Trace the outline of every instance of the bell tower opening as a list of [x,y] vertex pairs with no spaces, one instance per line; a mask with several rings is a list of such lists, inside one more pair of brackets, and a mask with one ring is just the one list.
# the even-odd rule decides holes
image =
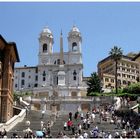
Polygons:
[[46,43],[44,44],[43,45],[43,53],[46,53],[48,48],[46,47],[48,47]]
[[82,38],[81,34],[79,30],[76,26],[73,26],[69,33],[68,34],[68,40],[69,48],[69,52],[73,52],[71,53],[76,52],[81,52],[81,46]]
[[78,47],[76,42],[73,42],[72,45],[72,51],[75,52],[76,52],[78,48],[76,47]]
[[53,40],[53,36],[52,32],[48,27],[44,27],[41,33],[40,32],[39,41],[39,52],[38,59],[39,65],[49,64],[48,63],[50,62],[49,55],[53,53],[53,45],[54,41]]

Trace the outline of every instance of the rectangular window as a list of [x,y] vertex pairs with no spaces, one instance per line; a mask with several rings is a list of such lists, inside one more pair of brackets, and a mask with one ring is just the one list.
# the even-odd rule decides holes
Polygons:
[[121,76],[121,74],[119,73],[116,74],[119,76]]
[[36,67],[35,72],[38,73],[38,67]]
[[25,83],[25,81],[23,80],[21,80],[21,85],[24,85]]
[[123,79],[123,84],[126,85],[126,81],[124,80]]
[[130,75],[127,75],[127,78],[130,78]]
[[132,79],[135,79],[135,76],[132,76]]
[[73,80],[76,80],[76,76],[75,77],[74,75]]
[[134,68],[134,65],[131,65],[131,68]]
[[43,81],[47,80],[45,79],[47,78],[43,77]]
[[105,82],[109,82],[109,79],[107,78],[105,78]]
[[25,77],[25,72],[22,72],[21,75],[21,77]]
[[35,81],[38,81],[38,76],[35,76]]
[[111,82],[114,83],[114,79],[111,79]]
[[118,70],[120,70],[120,67],[117,67]]
[[35,85],[34,83],[34,87],[38,87],[38,86],[37,82]]
[[122,77],[125,77],[127,75],[123,74],[122,73]]

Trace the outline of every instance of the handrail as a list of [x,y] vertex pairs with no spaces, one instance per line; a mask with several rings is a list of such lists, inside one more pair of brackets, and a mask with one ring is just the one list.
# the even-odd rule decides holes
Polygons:
[[6,129],[6,131],[9,131],[10,130],[16,125],[20,122],[23,121],[23,120],[26,115],[26,109],[22,109],[20,113],[17,115],[16,115],[13,117],[8,121],[6,123],[0,124],[0,129],[3,130],[1,129]]
[[24,105],[25,106],[29,106],[30,104],[23,100],[21,96],[20,98],[20,103]]
[[132,110],[137,108],[139,105],[140,104],[136,104],[136,105],[130,108],[131,110],[132,108]]

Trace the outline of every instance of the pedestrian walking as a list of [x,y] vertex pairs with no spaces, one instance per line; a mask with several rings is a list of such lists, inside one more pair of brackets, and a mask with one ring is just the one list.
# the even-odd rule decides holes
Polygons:
[[66,130],[67,126],[67,122],[65,122],[64,125],[64,132]]
[[90,127],[90,121],[91,120],[87,119],[87,129],[91,128]]
[[82,128],[81,124],[78,124],[78,133],[81,134],[82,132]]
[[78,114],[80,113],[76,112],[75,113],[74,117],[77,122]]
[[41,119],[42,118],[43,120],[45,113],[45,111],[43,109],[41,113],[42,113]]
[[86,119],[88,119],[90,114],[88,111],[86,114]]
[[130,124],[129,121],[127,121],[126,126],[126,130],[130,131],[129,130],[130,128]]
[[75,135],[75,127],[72,123],[71,129],[72,131],[72,135]]
[[41,127],[41,131],[42,129],[43,131],[44,123],[42,120],[40,123]]
[[69,119],[72,120],[72,112],[69,112]]
[[82,121],[84,117],[83,113],[82,112],[80,115],[81,119]]
[[73,124],[71,120],[69,119],[67,123],[68,128],[69,132],[71,129],[72,124]]
[[85,117],[83,120],[83,129],[86,129],[86,123],[87,119]]
[[95,119],[95,114],[93,112],[91,115],[91,123],[94,123]]

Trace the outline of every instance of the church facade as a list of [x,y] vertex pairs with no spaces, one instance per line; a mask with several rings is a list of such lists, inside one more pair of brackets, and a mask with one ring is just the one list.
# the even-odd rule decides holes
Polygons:
[[61,32],[60,39],[60,52],[53,52],[53,48],[54,40],[52,32],[48,27],[43,28],[42,32],[40,33],[39,40],[38,66],[32,67],[27,67],[27,66],[15,68],[14,75],[14,90],[22,92],[29,91],[33,92],[35,96],[43,97],[48,98],[52,96],[61,96],[65,97],[70,96],[86,96],[86,92],[87,86],[85,82],[83,80],[83,72],[82,51],[82,38],[81,34],[79,30],[76,26],[73,26],[69,33],[67,38],[68,40],[68,52],[64,52],[63,49],[63,36]]

